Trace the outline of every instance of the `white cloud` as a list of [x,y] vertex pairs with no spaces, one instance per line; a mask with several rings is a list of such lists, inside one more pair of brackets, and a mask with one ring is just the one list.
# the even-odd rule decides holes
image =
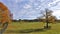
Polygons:
[[60,15],[60,10],[54,10],[53,15],[60,16],[59,13]]
[[29,0],[30,2],[34,2],[36,0]]
[[60,0],[56,0],[53,2],[48,4],[49,8],[52,4],[53,5],[60,1]]
[[21,0],[14,0],[16,3],[23,1]]
[[54,10],[53,15],[57,17],[59,20],[60,18],[60,10]]
[[28,9],[32,7],[32,6],[27,4],[22,8],[27,9]]
[[35,8],[38,9],[40,8]]
[[39,6],[35,9],[40,9],[42,7],[40,6]]

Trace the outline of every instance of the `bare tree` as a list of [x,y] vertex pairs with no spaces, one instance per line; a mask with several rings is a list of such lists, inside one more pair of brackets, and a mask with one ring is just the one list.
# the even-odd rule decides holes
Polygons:
[[45,9],[44,13],[43,11],[41,11],[42,17],[40,17],[46,19],[44,20],[46,23],[45,29],[46,28],[50,27],[49,26],[49,23],[54,23],[56,19],[56,17],[52,15],[53,11],[48,9]]

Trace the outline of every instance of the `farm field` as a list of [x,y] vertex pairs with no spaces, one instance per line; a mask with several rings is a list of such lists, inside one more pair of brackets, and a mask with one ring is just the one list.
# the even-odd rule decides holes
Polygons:
[[45,25],[45,23],[39,22],[41,23],[37,22],[31,22],[29,23],[25,22],[27,23],[23,22],[19,23],[20,22],[17,22],[13,23],[9,24],[9,25],[5,32],[3,33],[6,34],[60,34],[60,23],[52,24],[48,24],[51,25],[51,29],[50,29],[46,30],[48,29],[43,29]]

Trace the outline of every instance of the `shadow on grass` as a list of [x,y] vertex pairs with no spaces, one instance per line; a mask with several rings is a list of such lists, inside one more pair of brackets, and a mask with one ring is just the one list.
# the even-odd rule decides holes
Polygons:
[[8,30],[7,33],[26,33],[37,32],[43,32],[47,30],[43,28],[40,29],[29,29],[19,30],[15,31],[13,30]]
[[20,33],[26,33],[37,32],[41,32],[46,30],[42,28],[40,29],[32,29],[20,30]]

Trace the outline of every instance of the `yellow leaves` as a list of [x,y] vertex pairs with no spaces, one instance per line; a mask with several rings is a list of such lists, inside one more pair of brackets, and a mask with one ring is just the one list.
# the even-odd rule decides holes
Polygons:
[[0,18],[3,18],[1,19],[0,20],[2,23],[9,22],[11,21],[10,16],[11,13],[10,13],[8,9],[4,4],[0,2],[0,16],[3,16],[1,17]]
[[55,17],[54,16],[50,16],[48,19],[48,21],[52,23],[55,22]]

